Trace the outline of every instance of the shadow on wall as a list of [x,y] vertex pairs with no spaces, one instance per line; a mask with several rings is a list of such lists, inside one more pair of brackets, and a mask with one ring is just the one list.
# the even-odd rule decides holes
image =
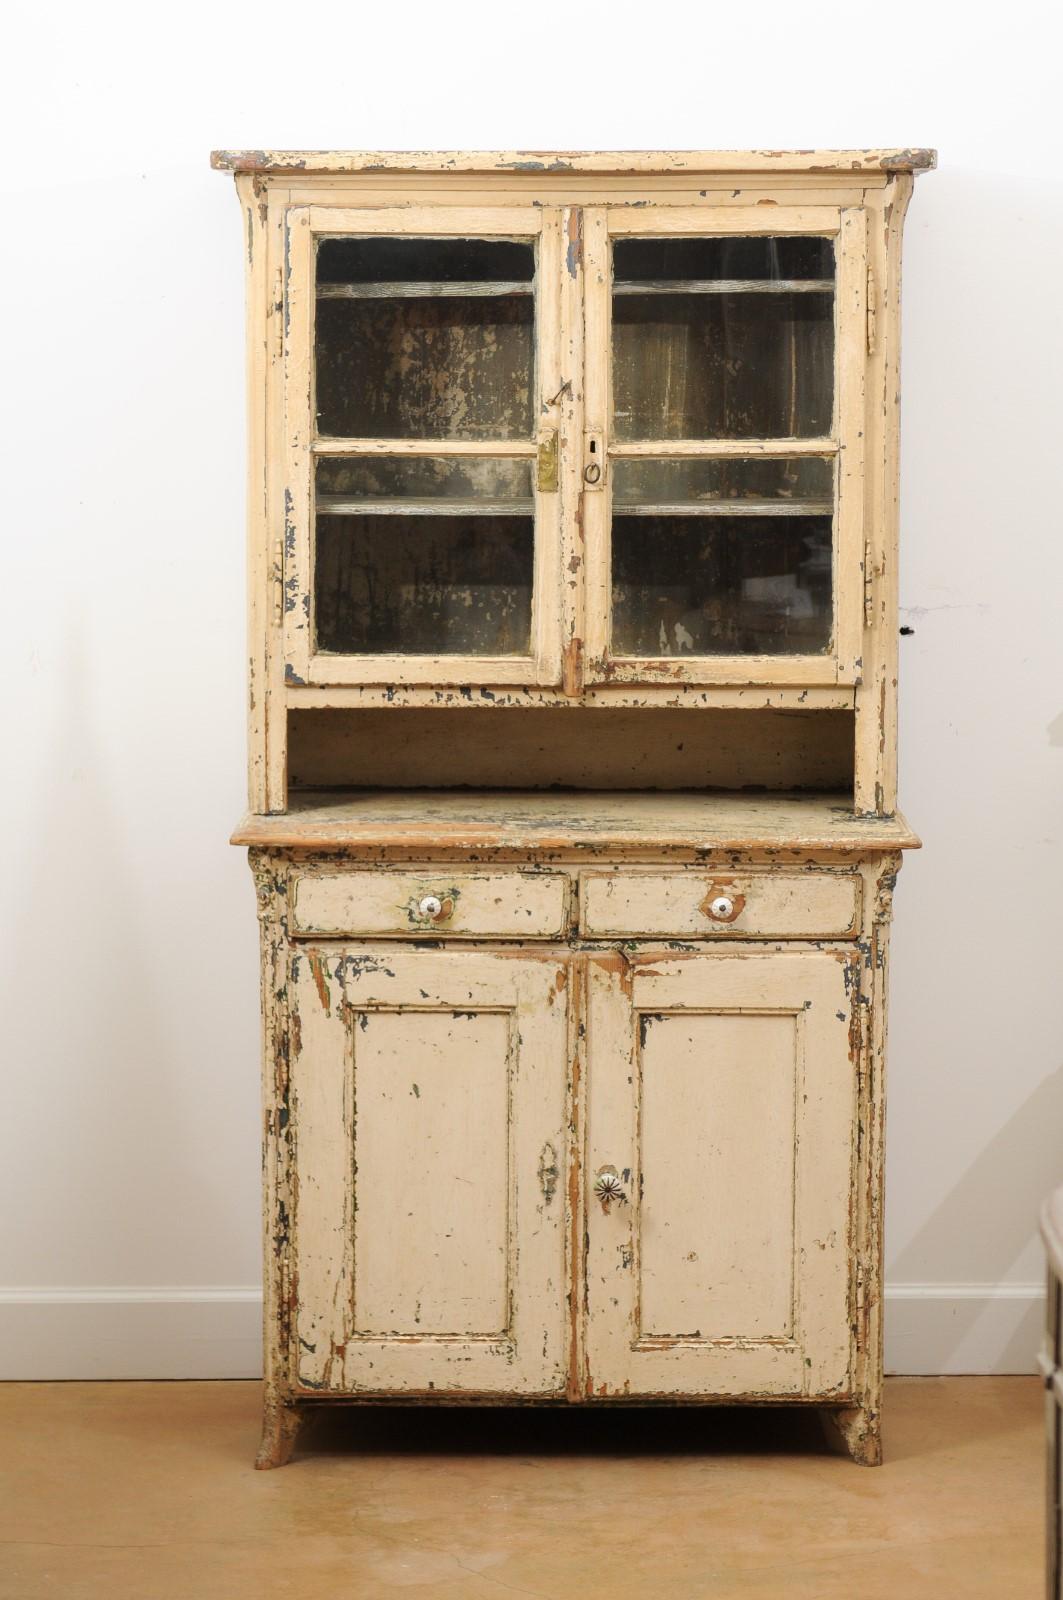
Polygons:
[[[938,1207],[889,1266],[888,1278],[891,1283],[921,1285],[931,1263],[954,1262],[954,1281],[941,1281],[940,1269],[926,1299],[934,1301],[942,1315],[922,1320],[920,1362],[916,1369],[891,1358],[887,1370],[954,1372],[979,1370],[976,1358],[965,1358],[965,1350],[985,1349],[987,1341],[999,1343],[993,1371],[1021,1373],[1034,1371],[1043,1318],[1042,1301],[1031,1299],[1026,1285],[1008,1288],[1008,1271],[1027,1246],[1045,1196],[1063,1181],[1063,1066],[1045,1078],[1014,1115],[1003,1124]],[[963,1280],[965,1238],[976,1239],[979,1259],[993,1263],[995,1282],[969,1285]],[[896,1299],[887,1310],[887,1327],[900,1316]],[[1015,1217],[1025,1218],[1026,1230],[1016,1238]],[[996,1318],[1000,1329],[981,1326],[986,1318]]]

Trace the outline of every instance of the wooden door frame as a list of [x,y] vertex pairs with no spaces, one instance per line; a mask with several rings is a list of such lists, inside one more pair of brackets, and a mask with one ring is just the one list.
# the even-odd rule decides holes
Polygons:
[[285,682],[320,687],[376,685],[557,685],[561,678],[562,537],[560,493],[533,485],[535,536],[530,654],[524,656],[394,655],[333,655],[313,649],[314,460],[325,457],[513,458],[536,464],[539,440],[319,439],[314,417],[314,241],[323,236],[405,235],[430,237],[527,238],[536,242],[534,414],[539,432],[563,432],[561,412],[552,413],[546,402],[562,388],[561,351],[566,334],[565,299],[562,292],[562,209],[527,206],[456,206],[388,206],[366,209],[318,204],[288,208],[285,219],[284,358],[285,523],[283,553],[283,617]]
[[[306,1177],[292,1195],[292,1267],[299,1284],[288,1355],[294,1396],[384,1394],[431,1397],[494,1394],[563,1397],[568,1376],[566,1195],[560,1177],[566,1150],[569,960],[565,952],[404,951],[343,940],[302,946],[290,952],[288,984],[292,1044],[291,1091],[294,1169],[310,1161]],[[359,1332],[354,1298],[356,1102],[358,1019],[367,1013],[472,1011],[504,1014],[509,1020],[508,1323],[497,1334],[381,1335]]]
[[[731,948],[677,956],[664,952],[590,954],[587,959],[584,1229],[586,1244],[584,1297],[587,1308],[583,1377],[585,1398],[674,1396],[847,1402],[856,1380],[852,1304],[856,1244],[854,1204],[860,1067],[860,956],[852,947],[802,948],[771,951]],[[795,1158],[794,1299],[793,1338],[697,1340],[638,1335],[638,1224],[642,1203],[638,1162],[640,1013],[718,1013],[790,1015],[796,1020],[798,1053],[794,1115],[808,1119],[820,1157],[846,1147],[843,1203],[835,1214],[835,1196],[815,1191],[799,1148]],[[631,1174],[628,1205],[605,1213],[592,1194],[596,1171],[609,1162]],[[852,1073],[848,1095],[825,1081],[824,1060]],[[801,1285],[817,1269],[821,1277],[815,1307]],[[714,976],[724,978],[728,999],[713,1004]],[[802,1240],[819,1245],[801,1273]],[[805,1076],[803,1060],[812,1056],[815,1071]]]
[[[586,364],[586,434],[603,438],[606,470],[599,489],[583,492],[583,528],[586,545],[586,678],[596,684],[679,682],[701,685],[853,685],[860,681],[863,622],[864,510],[863,472],[866,368],[867,221],[863,207],[778,205],[754,216],[750,207],[696,207],[656,204],[636,209],[617,206],[589,206],[584,213]],[[611,386],[611,245],[613,238],[757,236],[824,236],[836,238],[834,423],[831,435],[822,439],[678,440],[618,444],[612,441]],[[833,526],[833,597],[832,650],[821,655],[801,655],[628,658],[611,655],[611,463],[617,459],[650,455],[667,459],[760,456],[818,456],[836,461]]]

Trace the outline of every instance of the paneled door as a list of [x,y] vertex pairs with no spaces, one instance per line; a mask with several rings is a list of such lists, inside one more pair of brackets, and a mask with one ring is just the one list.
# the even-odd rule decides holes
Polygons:
[[850,1228],[859,1047],[856,956],[851,952],[719,953],[683,957],[589,957],[587,1228],[587,1392],[592,1395],[845,1396],[850,1382]]
[[556,956],[541,959],[458,952],[422,953],[331,947],[301,949],[290,957],[291,1076],[298,1183],[293,1222],[298,1292],[293,1357],[295,1382],[302,1391],[551,1394],[563,1391],[566,1373],[564,1184],[567,1060],[567,965]]
[[584,520],[587,543],[587,650],[590,681],[826,684],[858,681],[863,617],[863,465],[867,266],[865,213],[860,209],[771,206],[754,215],[750,207],[589,208],[585,215],[586,326]]
[[562,212],[548,207],[411,207],[360,209],[310,205],[289,211],[285,303],[285,433],[287,441],[283,583],[286,677],[294,684],[553,684],[560,676],[561,520],[558,461],[563,399],[573,387],[561,381]]

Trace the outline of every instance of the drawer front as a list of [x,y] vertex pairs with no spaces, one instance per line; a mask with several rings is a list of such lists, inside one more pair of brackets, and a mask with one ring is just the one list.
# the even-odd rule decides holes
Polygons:
[[422,939],[428,936],[467,938],[559,938],[566,933],[567,878],[561,874],[522,873],[518,871],[473,873],[441,868],[436,871],[369,871],[295,875],[290,890],[289,930],[292,936],[374,936]]
[[583,873],[580,884],[580,931],[585,937],[768,938],[852,937],[859,924],[860,878],[854,873],[764,871],[733,874],[694,871],[645,873]]

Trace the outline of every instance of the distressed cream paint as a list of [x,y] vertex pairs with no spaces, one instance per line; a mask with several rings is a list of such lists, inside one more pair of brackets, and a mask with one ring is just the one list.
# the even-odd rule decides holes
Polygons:
[[[900,231],[915,172],[933,164],[927,151],[388,156],[253,152],[217,154],[214,164],[235,173],[246,216],[250,426],[250,810],[233,839],[251,850],[263,946],[267,1394],[260,1466],[282,1464],[308,1408],[332,1401],[786,1402],[819,1405],[857,1461],[880,1460],[882,1136],[888,927],[900,852],[919,843],[895,809],[897,423]],[[708,456],[724,447],[688,441],[609,444],[608,247],[613,236],[758,233],[832,236],[837,250],[835,428],[821,440],[756,441],[741,454],[820,454],[837,462],[833,644],[824,655],[636,661],[608,654],[610,463],[622,455]],[[312,401],[313,237],[323,233],[537,236],[541,255],[537,363],[544,421],[538,441],[479,445],[315,439]],[[484,454],[540,459],[532,646],[528,657],[334,657],[315,654],[310,630],[311,468],[321,454]],[[457,789],[463,756],[424,790],[343,793],[349,716],[402,716],[404,706],[466,711],[469,748],[484,769],[496,713],[672,716],[676,711],[849,714],[853,781],[839,792],[784,793],[801,755],[754,738],[760,794],[742,794],[742,740],[729,745],[730,788],[617,792]],[[322,792],[289,782],[289,735],[311,711],[318,719],[298,758],[328,779]],[[372,748],[362,754],[357,782],[372,782]],[[819,751],[806,773],[838,766]]]

